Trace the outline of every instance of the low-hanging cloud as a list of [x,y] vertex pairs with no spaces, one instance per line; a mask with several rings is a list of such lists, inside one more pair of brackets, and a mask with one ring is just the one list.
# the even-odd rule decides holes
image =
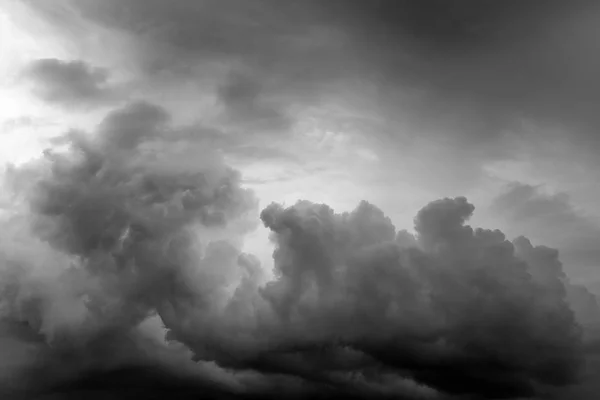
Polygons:
[[[38,391],[93,387],[94,379],[161,376],[172,382],[185,378],[191,393],[208,392],[218,396],[333,396],[436,399],[451,395],[469,395],[481,398],[507,398],[533,395],[578,382],[585,352],[582,327],[567,298],[570,288],[556,250],[534,245],[523,237],[510,242],[500,230],[475,229],[466,224],[475,208],[463,197],[441,199],[427,204],[415,217],[414,233],[397,229],[378,207],[363,201],[353,212],[337,213],[327,205],[302,201],[290,207],[272,203],[259,214],[275,245],[273,278],[252,255],[240,252],[243,236],[259,223],[254,194],[241,186],[241,175],[225,165],[218,154],[188,132],[180,133],[165,110],[147,102],[134,102],[109,113],[93,133],[70,131],[59,146],[40,159],[7,172],[11,205],[4,213],[0,267],[2,316],[10,328],[4,335],[35,343],[40,352],[15,373],[31,386],[39,375]],[[158,328],[147,321],[159,321]]]
[[[532,383],[565,383],[573,378],[578,356],[578,333],[573,317],[561,291],[560,275],[552,272],[548,282],[531,276],[536,263],[559,262],[554,258],[545,259],[544,249],[507,241],[500,231],[475,230],[463,224],[474,209],[463,197],[432,202],[416,216],[417,246],[403,250],[394,240],[394,228],[378,209],[365,203],[349,215],[334,215],[328,207],[304,204],[285,210],[274,207],[263,212],[263,219],[278,235],[279,248],[274,258],[281,278],[266,289],[267,296],[287,321],[295,340],[319,343],[333,337],[360,350],[383,364],[409,373],[414,379],[445,391],[460,393],[477,393],[484,396],[514,396],[532,391]],[[553,333],[547,336],[548,325],[544,321],[555,321]],[[521,257],[531,257],[527,263]]]

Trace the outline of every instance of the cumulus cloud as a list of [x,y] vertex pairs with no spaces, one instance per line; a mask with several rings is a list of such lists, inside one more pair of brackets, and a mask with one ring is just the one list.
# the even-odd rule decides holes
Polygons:
[[[567,300],[568,285],[556,250],[534,245],[524,237],[511,242],[498,230],[473,229],[466,223],[475,209],[464,197],[440,199],[424,206],[415,218],[414,233],[397,229],[381,210],[364,200],[351,212],[337,213],[327,205],[303,201],[288,207],[273,203],[260,212],[260,220],[270,231],[275,247],[272,278],[254,256],[240,252],[243,236],[257,225],[254,194],[241,186],[240,174],[228,167],[204,141],[176,128],[166,110],[147,102],[135,102],[110,112],[93,132],[69,132],[57,149],[7,174],[12,206],[5,215],[2,245],[2,315],[9,327],[3,337],[34,344],[36,355],[23,356],[24,363],[10,367],[14,393],[81,395],[97,388],[101,379],[117,399],[125,388],[139,394],[139,380],[152,381],[152,391],[182,390],[219,396],[267,396],[441,399],[448,395],[465,395],[487,398],[530,396],[576,382],[581,373],[584,352],[581,328]],[[38,392],[22,391],[31,386]]]
[[72,107],[92,107],[101,105],[118,98],[117,88],[110,83],[110,75],[106,69],[92,66],[80,60],[70,61],[55,59],[40,59],[31,63],[25,70],[25,76],[33,82],[36,94],[45,101],[55,104]]
[[[351,214],[335,215],[327,206],[302,204],[285,210],[274,206],[262,212],[263,221],[276,233],[279,245],[275,257],[279,281],[266,285],[265,294],[291,329],[288,334],[297,340],[320,343],[328,338],[353,346],[383,364],[402,371],[418,381],[448,392],[494,397],[533,394],[533,383],[556,384],[574,379],[579,351],[577,327],[565,299],[559,271],[551,271],[549,280],[531,278],[533,269],[548,263],[543,249],[530,246],[519,256],[520,243],[509,243],[500,231],[474,230],[464,223],[474,210],[464,197],[433,202],[421,210],[415,220],[417,246],[403,250],[394,239],[394,228],[378,209],[365,203]],[[551,335],[544,334],[551,320],[554,328]]]
[[[59,149],[19,169],[9,171],[7,183],[15,189],[12,206],[5,215],[7,227],[2,239],[6,245],[2,258],[3,315],[28,323],[35,332],[40,332],[51,345],[70,352],[88,348],[102,335],[129,335],[129,331],[165,305],[165,297],[172,289],[184,294],[188,285],[202,284],[211,289],[207,279],[188,267],[197,260],[210,268],[228,263],[230,271],[213,277],[213,282],[218,282],[237,265],[237,236],[256,225],[244,216],[251,215],[256,204],[252,194],[239,186],[240,175],[224,165],[217,154],[172,139],[168,113],[153,104],[138,102],[109,113],[92,136],[83,132],[68,132]],[[221,240],[222,236],[233,242],[229,245]]]

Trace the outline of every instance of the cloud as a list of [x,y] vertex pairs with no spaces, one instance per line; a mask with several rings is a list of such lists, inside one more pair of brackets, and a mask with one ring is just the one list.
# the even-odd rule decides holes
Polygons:
[[[433,117],[432,124],[450,128],[454,122],[465,128],[465,145],[473,145],[496,138],[517,118],[522,117],[568,125],[585,129],[584,125],[597,123],[585,105],[592,94],[586,83],[591,78],[592,68],[599,60],[586,51],[595,46],[586,39],[595,32],[594,22],[598,17],[598,10],[588,4],[534,1],[525,3],[517,1],[504,2],[500,5],[492,1],[463,1],[451,3],[435,0],[416,3],[408,1],[384,1],[370,2],[339,2],[338,12],[353,32],[364,36],[361,44],[373,43],[368,54],[373,56],[372,62],[381,65],[396,83],[416,82],[413,86],[425,88],[424,102],[429,106],[413,116]],[[551,63],[559,55],[573,57],[566,63]],[[565,104],[581,104],[577,111],[562,110]],[[550,83],[559,77],[566,79],[560,87]],[[397,46],[405,51],[388,52],[392,46]],[[466,125],[468,117],[472,117],[471,126]],[[341,14],[343,7],[348,12]],[[446,112],[448,106],[453,112]],[[592,139],[586,131],[587,138]]]
[[280,105],[273,101],[269,102],[264,100],[261,91],[261,82],[251,77],[238,74],[232,74],[229,79],[221,84],[218,89],[218,96],[221,102],[226,109],[225,113],[228,120],[237,122],[248,129],[263,131],[272,131],[287,132],[292,124],[291,117],[286,115],[286,110],[280,109]]
[[545,193],[543,186],[534,186],[516,182],[509,185],[504,192],[494,199],[490,210],[504,220],[512,232],[519,232],[535,238],[543,242],[560,249],[562,259],[570,267],[569,271],[574,279],[586,280],[590,283],[600,262],[600,255],[597,250],[597,243],[600,238],[600,226],[594,218],[575,207],[567,194],[562,192],[551,194]]
[[100,378],[134,391],[138,380],[151,375],[158,391],[184,386],[189,393],[207,392],[240,396],[333,396],[436,399],[449,395],[469,395],[484,398],[509,398],[540,393],[577,382],[585,355],[578,317],[590,315],[589,307],[575,316],[568,300],[576,297],[579,305],[590,301],[592,295],[570,288],[555,249],[533,245],[525,237],[509,242],[500,230],[473,229],[466,223],[476,208],[463,197],[446,198],[429,203],[416,214],[413,234],[396,228],[382,210],[363,200],[354,211],[338,214],[327,205],[301,201],[289,208],[273,203],[259,213],[275,244],[273,278],[269,277],[255,257],[240,251],[244,235],[256,227],[256,202],[253,193],[241,186],[241,174],[226,166],[200,130],[195,137],[187,128],[177,128],[166,109],[140,100],[109,112],[92,133],[72,131],[44,157],[8,172],[13,208],[4,216],[1,302],[4,320],[22,327],[5,335],[23,342],[27,331],[40,353],[16,367],[15,391],[24,390],[34,378],[39,394],[55,391],[86,393]]
[[[418,246],[404,250],[394,240],[394,228],[378,209],[365,203],[350,214],[335,215],[327,206],[301,203],[286,210],[274,205],[262,212],[263,222],[277,234],[278,249],[274,256],[279,280],[265,287],[265,294],[290,329],[287,334],[309,347],[328,340],[338,340],[359,349],[383,364],[403,371],[418,381],[444,391],[488,397],[508,397],[533,393],[532,382],[551,384],[568,381],[575,370],[578,348],[577,329],[566,302],[556,253],[551,254],[559,268],[549,281],[530,277],[532,269],[548,263],[544,248],[530,247],[521,255],[521,243],[509,243],[499,231],[475,230],[464,224],[474,209],[463,197],[433,202],[421,210],[415,220]],[[557,321],[555,335],[540,335],[549,319]],[[514,342],[504,339],[519,336]]]
[[253,195],[239,186],[239,174],[223,165],[218,155],[188,143],[185,147],[170,137],[169,115],[157,106],[137,102],[109,113],[93,135],[71,131],[64,139],[63,148],[10,173],[8,179],[18,195],[6,217],[9,228],[4,233],[8,248],[2,259],[3,293],[2,301],[6,316],[26,322],[54,346],[76,353],[85,350],[106,332],[125,335],[157,310],[170,284],[185,285],[184,276],[193,272],[177,271],[187,264],[182,258],[180,264],[171,257],[186,257],[183,249],[198,243],[204,235],[214,239],[216,243],[187,256],[201,260],[216,263],[223,261],[235,264],[239,251],[218,241],[221,235],[233,241],[236,235],[251,228],[244,216],[252,211],[256,204]]
[[[294,120],[289,114],[298,103],[306,104],[322,94],[322,85],[326,85],[337,76],[333,66],[326,73],[321,66],[333,64],[340,54],[331,43],[326,27],[317,26],[310,28],[312,12],[303,6],[287,2],[272,4],[260,1],[250,6],[242,2],[180,2],[177,6],[159,1],[97,2],[70,3],[61,1],[63,16],[57,7],[48,8],[31,2],[30,6],[62,29],[67,25],[70,32],[80,29],[93,30],[99,26],[121,34],[124,42],[132,41],[128,62],[137,72],[136,80],[156,82],[160,80],[166,81],[168,86],[204,82],[201,88],[202,92],[214,94],[223,108],[223,122],[230,126],[242,126],[244,133],[271,131],[278,134],[288,131]],[[79,22],[69,24],[69,13],[77,14]],[[155,21],[150,26],[148,20]]]
[[[378,128],[360,128],[360,134],[369,140],[381,161],[390,165],[389,171],[400,171],[399,162],[422,171],[431,190],[443,189],[445,196],[468,192],[485,174],[481,167],[492,161],[511,160],[525,152],[526,143],[548,139],[547,130],[524,131],[523,120],[569,132],[574,141],[560,133],[560,146],[575,146],[582,154],[598,148],[594,133],[598,123],[593,107],[595,92],[587,82],[594,79],[597,62],[594,40],[598,11],[595,6],[578,2],[507,1],[500,5],[489,1],[464,0],[450,3],[437,0],[413,1],[255,1],[251,6],[239,0],[166,3],[159,1],[63,1],[62,8],[31,2],[31,7],[57,26],[68,41],[73,42],[73,32],[109,31],[131,45],[124,58],[148,82],[166,81],[166,87],[189,87],[191,82],[208,82],[199,90],[215,95],[222,106],[224,124],[244,132],[289,134],[309,109],[333,104],[347,111],[345,116],[332,114],[328,118],[358,127],[360,122],[375,120]],[[388,180],[413,180],[396,172]],[[435,157],[444,160],[443,167],[425,161]]]
[[[503,134],[523,117],[573,124],[577,144],[595,144],[588,131],[596,122],[586,105],[593,94],[582,83],[597,61],[576,50],[572,66],[549,61],[570,55],[570,44],[592,29],[578,8],[539,3],[443,2],[354,2],[216,1],[167,3],[159,1],[85,1],[30,4],[78,40],[77,30],[108,29],[130,46],[126,64],[151,86],[158,82],[184,86],[196,81],[211,82],[200,88],[214,95],[221,119],[213,126],[203,122],[182,127],[167,109],[146,101],[134,101],[110,112],[92,132],[70,131],[41,159],[9,171],[11,209],[5,214],[0,269],[2,315],[14,327],[5,334],[12,340],[32,336],[38,355],[23,354],[23,364],[8,367],[18,371],[17,390],[38,385],[39,392],[82,390],[100,378],[133,389],[141,377],[169,390],[176,385],[221,396],[401,398],[439,399],[444,397],[507,398],[552,394],[591,376],[581,372],[592,351],[598,300],[585,288],[570,283],[556,250],[520,237],[510,242],[501,230],[475,229],[466,224],[476,208],[464,197],[444,198],[427,204],[416,214],[413,233],[398,229],[380,209],[364,200],[351,212],[337,213],[328,205],[301,201],[291,207],[272,203],[257,218],[256,199],[245,187],[240,173],[226,165],[221,155],[303,159],[299,145],[283,152],[276,139],[293,137],[306,109],[327,109],[331,102],[353,111],[327,115],[347,132],[372,115],[377,122],[360,131],[377,152],[386,175],[460,192],[479,178],[481,165],[494,158],[510,158],[519,153],[519,136]],[[103,105],[113,94],[108,72],[78,61],[41,60],[32,66],[42,71],[32,75],[45,99],[65,105]],[[498,211],[510,216],[510,229],[518,231],[530,220],[544,232],[559,226],[594,234],[596,228],[574,211],[564,196],[538,196],[533,188],[520,187],[498,201]],[[262,220],[275,245],[273,278],[253,255],[241,252],[244,236]],[[321,132],[326,146],[349,135]],[[78,15],[78,26],[60,15],[64,10]],[[571,32],[574,22],[583,21],[583,31]],[[544,37],[551,29],[568,34]],[[332,187],[340,175],[330,174]]]
[[117,99],[118,93],[116,88],[109,82],[110,75],[106,69],[91,66],[82,61],[67,61],[55,59],[40,59],[31,63],[25,70],[25,76],[35,84],[35,92],[42,100],[58,105],[72,107],[95,107]]
[[189,391],[207,390],[241,396],[264,395],[343,395],[435,399],[454,393],[494,398],[534,394],[543,388],[576,382],[583,356],[578,326],[567,301],[564,277],[556,250],[533,246],[525,238],[509,243],[500,231],[473,229],[465,224],[475,209],[464,197],[434,201],[423,208],[415,218],[415,235],[397,229],[381,210],[365,201],[350,213],[337,214],[328,206],[302,201],[288,208],[273,203],[259,214],[276,244],[274,278],[269,278],[254,256],[240,252],[243,235],[254,227],[252,216],[256,206],[252,193],[240,186],[240,174],[228,168],[203,140],[175,127],[167,111],[151,103],[135,102],[109,112],[93,133],[68,132],[61,147],[26,165],[12,170],[8,176],[13,192],[11,213],[4,215],[2,275],[3,319],[22,327],[5,335],[21,342],[29,335],[39,352],[16,367],[15,391],[23,390],[39,374],[44,377],[34,386],[41,392],[83,390],[102,377],[132,388],[139,376],[164,376],[166,386],[190,376]]

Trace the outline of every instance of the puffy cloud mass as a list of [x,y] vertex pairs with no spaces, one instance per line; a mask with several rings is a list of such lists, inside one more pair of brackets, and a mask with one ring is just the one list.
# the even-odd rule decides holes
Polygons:
[[225,165],[207,144],[174,126],[167,111],[150,103],[136,102],[109,113],[93,133],[69,132],[56,150],[5,175],[11,191],[6,197],[0,257],[3,335],[36,353],[23,352],[24,363],[4,366],[16,396],[33,391],[78,396],[110,380],[101,389],[141,394],[140,380],[154,392],[178,390],[193,395],[324,397],[328,396],[435,399],[458,395],[492,398],[531,396],[576,382],[582,370],[585,345],[582,320],[596,312],[594,296],[569,284],[556,250],[534,244],[522,237],[510,242],[500,230],[474,229],[466,223],[475,209],[464,197],[447,198],[428,203],[415,217],[414,233],[397,229],[378,207],[362,201],[353,212],[337,213],[327,205],[301,201],[289,207],[273,203],[260,212],[260,220],[270,231],[275,248],[272,278],[254,256],[240,252],[243,236],[258,224],[255,195],[240,185],[240,174]]
[[532,383],[560,384],[570,382],[576,369],[579,340],[573,315],[564,298],[564,285],[556,252],[542,247],[534,247],[524,238],[511,244],[500,231],[475,230],[464,224],[475,208],[463,198],[438,200],[423,208],[416,217],[416,246],[403,249],[395,239],[395,229],[377,208],[363,202],[352,214],[336,215],[326,206],[303,204],[285,210],[274,206],[262,212],[263,221],[277,233],[278,248],[275,259],[280,279],[266,286],[265,293],[286,323],[287,335],[311,344],[337,340],[358,349],[384,365],[407,373],[411,378],[441,390],[457,393],[475,392],[485,396],[511,396],[532,391]]

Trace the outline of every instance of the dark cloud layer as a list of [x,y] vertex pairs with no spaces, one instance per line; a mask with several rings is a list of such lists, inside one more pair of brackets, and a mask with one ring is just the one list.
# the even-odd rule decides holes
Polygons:
[[[531,262],[545,263],[544,248],[529,247],[523,250],[532,260],[526,265],[500,231],[473,230],[463,224],[474,208],[462,198],[437,201],[424,208],[415,220],[419,246],[403,252],[394,241],[394,228],[376,208],[365,203],[349,215],[336,216],[325,206],[301,204],[286,210],[273,208],[263,211],[263,221],[281,237],[275,259],[281,278],[265,291],[284,319],[297,314],[297,340],[321,342],[323,335],[348,343],[384,364],[409,373],[411,377],[442,390],[457,393],[476,393],[485,397],[509,397],[532,392],[531,382],[554,384],[569,380],[577,359],[577,336],[572,317],[560,291],[549,288],[550,283],[531,279],[527,269],[536,267]],[[534,326],[541,320],[556,320],[557,336],[540,334],[548,326]],[[560,277],[555,275],[552,284],[562,288]],[[307,326],[322,327],[318,331],[308,330]]]
[[[397,230],[380,209],[364,201],[352,212],[339,214],[326,205],[302,201],[288,208],[273,203],[259,214],[275,244],[273,278],[269,278],[254,256],[240,252],[242,236],[252,228],[256,203],[251,192],[241,187],[239,174],[226,166],[210,148],[177,130],[166,111],[150,103],[136,102],[110,112],[93,133],[69,132],[62,148],[9,173],[15,206],[5,218],[1,267],[3,336],[32,350],[2,378],[14,397],[73,398],[94,392],[99,398],[176,393],[223,398],[325,398],[329,397],[439,399],[454,395],[482,398],[514,398],[545,393],[577,382],[583,369],[587,337],[582,335],[581,315],[590,315],[592,295],[569,285],[555,249],[534,245],[523,237],[511,242],[498,230],[473,229],[466,223],[475,209],[464,197],[440,199],[424,206],[415,218],[415,234]],[[153,318],[165,327],[143,328]]]
[[[597,55],[599,9],[589,1],[496,1],[460,0],[451,2],[438,0],[312,1],[260,0],[249,3],[239,0],[214,1],[108,0],[61,1],[49,2],[29,2],[34,9],[63,29],[72,41],[73,33],[87,22],[135,38],[130,57],[142,76],[184,82],[209,77],[224,109],[226,123],[248,132],[285,134],[295,124],[298,110],[332,102],[341,104],[359,119],[375,115],[380,127],[362,133],[373,138],[396,161],[398,151],[418,151],[421,142],[440,149],[449,161],[443,168],[428,166],[438,187],[467,189],[481,177],[481,165],[489,161],[516,157],[523,137],[510,133],[516,131],[535,140],[543,140],[547,133],[541,130],[521,133],[522,120],[570,132],[562,141],[578,148],[582,154],[599,149],[595,133],[599,125],[594,107],[598,92],[593,84],[599,60]],[[78,19],[76,24],[60,12],[58,5],[66,5]]]
[[26,69],[25,74],[35,85],[36,93],[45,101],[63,106],[74,107],[92,107],[105,104],[118,98],[117,90],[109,83],[109,72],[105,69],[91,66],[82,61],[66,61],[55,59],[41,59],[34,62]]
[[[141,100],[111,111],[93,132],[70,131],[42,158],[8,173],[14,207],[4,217],[0,257],[0,302],[3,321],[2,338],[22,349],[18,364],[0,364],[4,398],[68,399],[94,395],[100,398],[180,396],[226,398],[399,398],[414,399],[539,397],[554,394],[591,376],[598,328],[598,301],[588,289],[569,283],[556,249],[535,245],[523,236],[511,241],[499,230],[476,229],[466,224],[476,208],[463,197],[446,198],[426,204],[414,218],[414,234],[395,227],[379,208],[365,201],[349,213],[337,213],[327,205],[302,201],[290,207],[272,203],[257,216],[255,196],[242,186],[241,174],[225,165],[215,147],[268,154],[270,147],[246,148],[234,137],[204,126],[177,128],[166,109]],[[449,157],[461,156],[459,165],[442,167],[462,178],[475,177],[481,160],[511,157],[513,150],[502,133],[524,117],[573,127],[573,143],[595,150],[597,119],[593,106],[597,92],[589,83],[596,74],[595,7],[582,2],[528,1],[262,1],[59,0],[28,3],[74,37],[77,30],[60,10],[72,10],[86,29],[95,24],[134,38],[129,56],[145,80],[165,79],[172,84],[209,76],[225,121],[245,132],[285,134],[294,125],[296,109],[340,100],[366,113],[374,111],[393,135],[379,138],[393,154],[399,143],[410,148],[412,141],[398,141],[397,122],[408,123],[407,139],[423,137],[448,149]],[[107,72],[79,61],[39,60],[28,71],[44,100],[63,105],[98,105],[114,99]],[[588,226],[563,197],[542,197],[532,187],[518,186],[497,201],[498,210],[512,215],[512,225],[527,217],[543,226]],[[240,251],[244,236],[262,220],[276,246],[272,279],[253,255]],[[151,327],[152,339],[143,324],[153,320],[165,326]]]
[[[382,74],[382,83],[399,92],[412,87],[424,93],[420,101],[391,102],[389,106],[394,108],[405,104],[410,108],[409,118],[421,118],[419,123],[441,128],[449,135],[466,135],[464,145],[469,146],[484,143],[501,135],[503,129],[513,127],[518,118],[529,118],[546,123],[551,122],[585,130],[598,124],[589,107],[593,102],[595,90],[587,84],[593,80],[593,67],[598,61],[594,55],[598,10],[590,2],[576,1],[567,3],[558,1],[488,1],[462,0],[450,2],[434,0],[418,1],[337,2],[337,13],[371,60],[370,68]],[[591,140],[593,135],[587,130],[584,135]]]

